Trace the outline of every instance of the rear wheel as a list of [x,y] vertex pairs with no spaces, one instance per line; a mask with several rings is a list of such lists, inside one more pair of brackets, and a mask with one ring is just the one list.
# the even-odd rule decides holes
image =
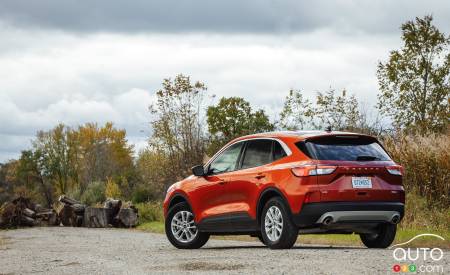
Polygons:
[[261,226],[262,242],[270,248],[273,249],[287,249],[293,247],[298,235],[298,230],[292,221],[287,207],[281,198],[275,196],[266,203],[263,209],[261,219]]
[[165,229],[166,235],[169,240],[171,244],[180,249],[196,249],[201,247],[207,242],[209,238],[208,234],[198,231],[197,227],[194,221],[194,216],[188,204],[184,202],[177,204],[169,209],[167,217],[165,221]]
[[378,231],[377,233],[369,234],[360,234],[360,236],[361,240],[366,247],[371,248],[386,248],[390,246],[394,240],[395,239],[396,231],[397,226],[395,224],[391,224],[385,223],[387,224],[380,224],[378,227]]

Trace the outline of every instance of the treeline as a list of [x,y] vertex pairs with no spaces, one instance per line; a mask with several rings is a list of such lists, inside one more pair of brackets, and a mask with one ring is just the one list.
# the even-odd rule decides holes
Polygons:
[[[450,55],[448,48],[450,40],[432,24],[432,17],[427,16],[402,24],[403,47],[399,50],[392,51],[388,61],[378,65],[377,76],[380,86],[375,114],[360,103],[355,96],[346,91],[337,91],[330,89],[308,98],[301,90],[292,89],[287,94],[278,120],[271,120],[263,109],[256,108],[242,97],[224,97],[216,101],[204,83],[191,81],[188,76],[179,75],[172,79],[165,79],[160,90],[156,91],[156,101],[149,107],[151,118],[151,135],[146,149],[135,154],[134,149],[127,141],[125,130],[115,128],[111,122],[100,126],[94,123],[74,127],[59,125],[52,130],[38,132],[30,149],[23,152],[18,160],[12,160],[0,166],[0,203],[16,195],[25,195],[50,206],[58,195],[66,194],[87,204],[94,204],[111,197],[140,202],[162,199],[169,185],[189,175],[191,167],[204,162],[222,146],[233,138],[247,134],[276,130],[331,129],[366,133],[378,136],[384,143],[394,159],[406,167],[405,185],[407,190],[426,200],[426,205],[450,206],[449,173],[450,169],[449,136]],[[387,119],[390,123],[383,123],[382,118]],[[216,103],[208,106],[211,101]]]

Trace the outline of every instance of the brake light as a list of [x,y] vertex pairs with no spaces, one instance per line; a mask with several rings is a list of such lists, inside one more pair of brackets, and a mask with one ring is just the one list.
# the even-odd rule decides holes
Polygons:
[[335,166],[328,166],[304,165],[306,166],[301,166],[292,168],[291,170],[294,175],[298,177],[312,176],[317,175],[326,175],[331,174],[335,171],[337,167]]
[[402,176],[403,174],[403,167],[401,166],[387,166],[386,168],[389,173],[393,175],[395,175]]

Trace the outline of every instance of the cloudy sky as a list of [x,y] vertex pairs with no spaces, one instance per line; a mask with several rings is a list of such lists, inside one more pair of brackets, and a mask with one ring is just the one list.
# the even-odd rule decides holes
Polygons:
[[450,34],[450,3],[446,1],[389,1],[364,1],[234,0],[222,1],[176,0],[152,1],[92,0],[88,1],[70,0],[1,0],[0,8],[0,162],[19,157],[20,151],[30,146],[30,141],[38,129],[49,129],[61,122],[72,126],[93,121],[100,123],[111,121],[127,130],[130,142],[142,149],[150,132],[148,106],[152,101],[162,79],[182,73],[207,83],[209,92],[218,96],[242,96],[254,105],[264,109],[275,119],[289,88],[301,89],[308,95],[330,88],[347,89],[368,105],[375,104],[377,90],[376,63],[386,59],[390,50],[400,48],[400,23],[427,14],[433,14],[437,27]]

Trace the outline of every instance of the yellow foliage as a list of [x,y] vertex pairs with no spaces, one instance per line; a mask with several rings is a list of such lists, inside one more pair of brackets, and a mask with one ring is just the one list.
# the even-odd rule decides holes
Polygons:
[[121,195],[121,191],[118,185],[112,178],[108,177],[107,180],[105,192],[105,196],[108,198],[120,198],[122,194]]

